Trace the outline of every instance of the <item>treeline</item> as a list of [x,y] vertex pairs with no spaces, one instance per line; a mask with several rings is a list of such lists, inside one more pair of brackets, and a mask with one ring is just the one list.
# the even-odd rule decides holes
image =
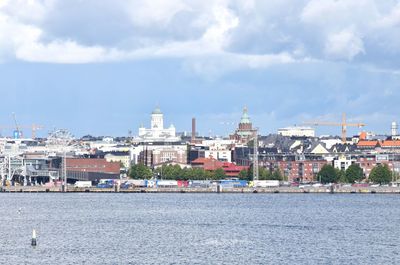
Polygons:
[[[277,180],[282,181],[285,179],[284,178],[280,170],[278,169],[274,171],[271,171],[263,167],[259,167],[259,180]],[[242,170],[239,174],[239,179],[243,180],[247,180],[249,181],[253,180],[253,169],[252,167],[248,170]]]
[[[328,165],[328,164],[323,166],[319,173],[318,172],[316,181],[320,181],[322,183],[353,183],[358,182],[365,181],[365,177],[363,173],[363,169],[357,164],[353,164],[349,166],[347,170],[341,170],[335,169],[332,165]],[[386,184],[392,181],[393,174],[388,165],[384,164],[382,165],[378,165],[373,168],[369,176],[368,181],[373,183]]]
[[149,179],[153,177],[156,177],[160,179],[171,180],[187,180],[191,179],[198,180],[216,180],[223,179],[227,177],[222,167],[214,171],[206,171],[201,168],[182,168],[178,165],[164,165],[161,167],[157,168],[153,171],[148,167],[142,164],[138,164],[132,166],[129,171],[129,177],[133,179]]
[[[226,174],[222,168],[217,169],[214,171],[207,171],[201,168],[182,168],[177,165],[164,165],[161,167],[154,169],[153,171],[148,167],[142,164],[136,164],[131,167],[128,174],[130,178],[135,179],[149,179],[155,177],[162,179],[171,180],[218,180],[227,178]],[[283,180],[283,177],[280,171],[278,170],[271,172],[265,168],[259,167],[259,180]],[[249,181],[253,179],[253,170],[251,169],[249,170],[242,170],[239,174],[238,178],[242,180],[247,180]]]
[[[178,165],[164,165],[161,167],[157,168],[153,171],[148,167],[142,164],[138,164],[131,167],[128,174],[131,179],[148,179],[155,177],[170,180],[218,180],[227,178],[227,176],[222,168],[217,169],[214,171],[206,171],[201,168],[182,168]],[[314,180],[323,183],[352,183],[364,181],[363,169],[357,164],[353,164],[346,170],[341,170],[335,169],[332,165],[324,165]],[[372,169],[368,179],[369,182],[384,184],[392,182],[393,173],[385,163],[384,165],[378,165]],[[271,171],[263,167],[259,167],[259,180],[277,180],[282,181],[286,180],[280,170]],[[237,177],[242,180],[253,181],[253,169],[251,168],[248,170],[242,170]]]

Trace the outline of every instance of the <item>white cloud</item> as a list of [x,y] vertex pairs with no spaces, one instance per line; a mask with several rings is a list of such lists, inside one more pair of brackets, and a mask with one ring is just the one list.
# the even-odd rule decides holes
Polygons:
[[324,31],[328,31],[340,29],[352,25],[361,28],[369,27],[370,22],[378,18],[379,14],[376,1],[372,0],[323,0],[325,1],[317,0],[310,0],[305,6],[300,16],[302,21],[317,28],[320,28]]
[[128,10],[126,11],[132,16],[130,16],[133,23],[142,26],[149,26],[156,24],[160,24],[165,25],[179,12],[191,9],[184,1],[180,0],[167,0],[169,1],[161,0],[154,0],[150,1],[146,0],[139,0],[137,1],[128,1],[127,6]]
[[67,41],[61,42],[56,41],[46,44],[38,42],[34,42],[20,46],[16,51],[16,58],[27,61],[36,62],[59,63],[86,63],[108,61],[114,60],[119,57],[119,52],[108,51],[101,47],[92,47],[82,46],[72,41]]
[[41,22],[42,20],[51,9],[54,2],[54,0],[0,0],[0,7],[5,14],[14,18],[22,23],[30,23]]
[[400,25],[400,3],[398,3],[396,7],[391,10],[391,11],[388,15],[384,16],[378,20],[377,19],[376,26],[379,28],[395,27]]
[[332,34],[327,38],[325,45],[325,52],[328,57],[335,59],[340,59],[351,60],[357,55],[361,53],[365,53],[364,46],[363,42],[360,36],[351,29],[347,29],[340,32]]
[[224,47],[229,42],[227,34],[229,33],[229,31],[235,28],[239,25],[239,19],[230,12],[227,8],[221,6],[219,7],[215,7],[214,12],[213,12],[216,23],[208,28],[204,34],[201,41],[205,43],[211,47],[218,50]]
[[[184,60],[186,65],[193,64],[193,68],[201,71],[209,67],[217,72],[225,69],[252,68],[262,68],[277,64],[285,64],[325,60],[344,61],[348,63],[365,63],[379,67],[379,62],[374,58],[393,63],[382,68],[396,70],[400,65],[390,58],[399,54],[398,46],[399,42],[400,4],[388,1],[364,0],[301,0],[295,2],[279,0],[263,1],[218,0],[214,1],[194,0],[147,1],[143,0],[120,0],[97,2],[93,0],[65,2],[61,0],[0,0],[0,60],[8,60],[12,58],[29,61],[63,63],[82,63],[127,60],[141,60],[149,58],[178,58]],[[95,26],[79,28],[86,20],[85,13],[89,14],[87,24],[94,25],[109,25],[106,30],[97,32]],[[79,22],[69,27],[52,27],[56,24],[69,23],[71,16],[77,16]],[[122,15],[117,21],[103,22],[104,18],[115,16]],[[114,26],[119,31],[113,36]],[[113,9],[108,16],[108,9]],[[65,14],[61,20],[56,19]]]
[[0,12],[0,59],[5,58],[11,57],[15,52],[16,48],[27,43],[31,43],[36,40],[41,33],[40,29],[34,26],[30,25],[22,24],[14,21],[8,17],[3,15]]

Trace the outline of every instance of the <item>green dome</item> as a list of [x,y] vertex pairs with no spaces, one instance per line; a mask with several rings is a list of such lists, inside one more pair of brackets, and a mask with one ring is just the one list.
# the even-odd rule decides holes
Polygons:
[[162,114],[162,113],[159,107],[158,106],[153,110],[152,114]]
[[246,107],[243,110],[243,112],[240,123],[245,124],[249,124],[251,123],[250,119],[248,115],[248,111]]

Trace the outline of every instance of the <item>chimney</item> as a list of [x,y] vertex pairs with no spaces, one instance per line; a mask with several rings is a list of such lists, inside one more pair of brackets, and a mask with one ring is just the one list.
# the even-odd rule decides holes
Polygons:
[[192,143],[195,143],[196,135],[196,119],[194,118],[192,118],[192,134],[191,139]]

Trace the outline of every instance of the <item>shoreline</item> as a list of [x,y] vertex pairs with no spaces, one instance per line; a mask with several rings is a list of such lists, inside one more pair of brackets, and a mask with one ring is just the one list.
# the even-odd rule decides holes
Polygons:
[[[400,187],[367,187],[359,188],[353,187],[339,188],[332,190],[324,188],[311,187],[309,188],[287,187],[261,188],[220,188],[218,191],[216,187],[206,188],[133,188],[129,189],[107,188],[98,188],[94,187],[88,188],[83,188],[69,187],[66,193],[218,193],[265,193],[304,194],[304,193],[319,194],[323,193],[332,194],[400,194]],[[12,187],[0,187],[0,193],[63,193],[60,187],[43,187],[16,186]]]

